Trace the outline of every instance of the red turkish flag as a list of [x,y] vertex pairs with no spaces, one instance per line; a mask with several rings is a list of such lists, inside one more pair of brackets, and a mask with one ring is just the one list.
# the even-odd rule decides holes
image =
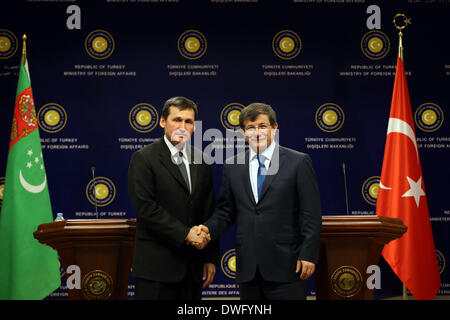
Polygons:
[[385,149],[379,190],[377,199],[376,210],[377,215],[401,219],[408,228],[406,233],[399,239],[392,241],[385,246],[382,252],[384,258],[398,277],[414,296],[417,299],[433,299],[437,293],[441,283],[430,220],[429,213],[417,143],[409,95],[403,61],[398,57]]

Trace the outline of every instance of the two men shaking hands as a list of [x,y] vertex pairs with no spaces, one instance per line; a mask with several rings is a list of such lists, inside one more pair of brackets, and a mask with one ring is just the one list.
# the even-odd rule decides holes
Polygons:
[[207,227],[203,225],[198,225],[200,226],[193,226],[190,230],[185,241],[189,244],[193,246],[198,249],[202,249],[211,241],[211,237],[209,231]]
[[[216,203],[211,165],[204,163],[196,163],[188,160],[204,157],[202,151],[186,144],[194,131],[198,112],[196,104],[185,97],[174,97],[165,102],[159,124],[165,130],[163,138],[135,152],[130,161],[128,180],[129,193],[136,215],[136,234],[133,266],[136,299],[164,299],[201,300],[203,288],[213,281],[220,258],[219,240],[236,223],[235,247],[236,261],[236,281],[239,285],[240,300],[286,300],[306,300],[306,281],[313,273],[318,262],[321,225],[321,213],[319,191],[315,173],[309,155],[278,145],[278,125],[275,112],[269,104],[253,103],[241,110],[239,117],[239,127],[249,147],[246,151],[238,153],[223,165],[220,192]],[[200,250],[190,249],[191,245]]]

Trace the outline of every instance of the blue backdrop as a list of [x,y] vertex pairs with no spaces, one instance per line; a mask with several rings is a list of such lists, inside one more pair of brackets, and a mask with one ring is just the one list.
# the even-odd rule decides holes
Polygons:
[[[391,20],[397,12],[412,18],[412,24],[404,31],[405,62],[418,143],[442,282],[440,294],[450,294],[450,277],[445,262],[450,255],[449,236],[450,206],[447,183],[450,177],[450,133],[448,124],[450,69],[447,21],[450,7],[448,1],[282,0],[275,1],[253,0],[50,1],[22,0],[0,2],[0,189],[4,179],[23,34],[27,34],[28,59],[53,210],[64,213],[66,219],[95,217],[91,167],[96,166],[100,218],[135,218],[127,193],[127,169],[132,152],[162,136],[163,131],[158,124],[163,102],[170,97],[180,95],[193,99],[198,105],[203,132],[214,127],[222,132],[224,149],[233,141],[225,138],[227,130],[237,127],[236,116],[242,107],[256,101],[271,104],[277,112],[281,145],[311,154],[318,178],[324,215],[347,214],[342,163],[346,166],[350,215],[374,214],[396,64],[398,37]],[[222,261],[213,284],[204,291],[204,297],[237,297],[239,292],[234,280],[234,227],[221,241]],[[377,297],[401,294],[401,284],[382,259],[381,289],[375,291]],[[217,194],[220,186],[221,165],[216,163],[213,168]],[[64,280],[63,286],[49,298],[68,298]],[[315,294],[314,281],[309,281],[309,294]],[[131,278],[129,295],[133,296],[134,286]]]

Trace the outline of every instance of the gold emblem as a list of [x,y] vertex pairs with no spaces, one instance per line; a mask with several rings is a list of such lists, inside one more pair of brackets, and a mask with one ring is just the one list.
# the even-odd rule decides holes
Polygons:
[[347,298],[351,297],[357,294],[361,290],[362,286],[362,278],[361,274],[355,267],[351,266],[341,266],[332,273],[331,280],[332,290],[338,295],[342,297]]
[[193,60],[198,59],[204,55],[207,49],[207,42],[205,36],[200,32],[196,30],[187,30],[180,35],[177,46],[179,51],[182,56],[188,59]]
[[390,49],[390,44],[388,36],[380,30],[373,30],[366,33],[363,37],[361,41],[361,49],[364,55],[368,58],[374,60],[379,60],[385,57],[388,53]]
[[85,42],[85,48],[87,52],[92,58],[100,60],[108,58],[114,51],[115,45],[114,39],[111,34],[104,30],[94,30],[86,37]]
[[101,270],[93,270],[88,273],[83,277],[82,284],[82,292],[85,297],[90,300],[105,300],[111,297],[112,291],[112,286],[113,282],[111,276],[107,273]]
[[302,43],[300,38],[298,34],[293,31],[289,30],[282,30],[275,35],[272,41],[272,47],[275,54],[280,58],[285,60],[289,60],[295,58],[300,52],[302,48]]

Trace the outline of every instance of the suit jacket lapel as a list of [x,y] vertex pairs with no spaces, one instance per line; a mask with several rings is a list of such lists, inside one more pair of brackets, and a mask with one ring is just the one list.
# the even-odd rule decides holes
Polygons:
[[241,177],[244,188],[246,191],[248,196],[253,204],[256,205],[251,186],[249,171],[249,160],[250,152],[247,150],[245,153],[245,161],[244,165],[239,165]]
[[189,194],[189,189],[185,182],[183,177],[178,167],[172,160],[170,151],[165,142],[164,139],[161,139],[160,142],[161,143],[160,147],[160,161],[162,164],[169,172],[185,189]]

